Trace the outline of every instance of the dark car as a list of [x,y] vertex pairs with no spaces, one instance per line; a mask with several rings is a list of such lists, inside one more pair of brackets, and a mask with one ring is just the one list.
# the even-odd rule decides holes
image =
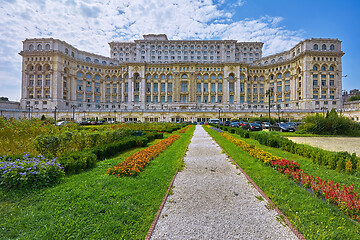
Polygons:
[[246,123],[243,127],[242,125],[242,129],[250,131],[262,131],[262,128],[260,124],[256,123]]
[[230,124],[230,121],[225,121],[224,124],[224,126],[230,126],[231,122]]
[[294,127],[288,124],[284,123],[276,123],[272,125],[271,126],[271,130],[273,130],[283,132],[294,132],[297,130]]

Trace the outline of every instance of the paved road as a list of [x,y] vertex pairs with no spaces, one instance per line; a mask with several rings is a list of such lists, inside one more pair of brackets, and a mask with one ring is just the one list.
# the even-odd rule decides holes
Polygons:
[[288,227],[283,225],[276,219],[277,215],[276,211],[266,208],[266,201],[260,201],[255,197],[260,195],[234,165],[231,164],[216,142],[209,136],[202,127],[198,125],[195,131],[185,158],[186,168],[177,175],[174,183],[173,194],[169,196],[154,231],[151,239],[278,239],[298,239]]

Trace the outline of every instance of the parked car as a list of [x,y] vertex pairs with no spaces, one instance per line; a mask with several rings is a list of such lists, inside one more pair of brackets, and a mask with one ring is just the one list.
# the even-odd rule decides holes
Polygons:
[[230,124],[230,121],[225,121],[224,124],[224,126],[230,126],[231,122]]
[[236,121],[232,121],[230,124],[231,127],[236,127],[237,129],[240,125],[240,123]]
[[269,129],[270,125],[269,122],[262,122],[261,125],[263,129]]
[[261,125],[257,123],[246,123],[243,127],[242,125],[242,129],[250,131],[262,131]]
[[66,124],[68,122],[64,121],[58,121],[60,122],[56,122],[55,125],[58,126],[62,126]]
[[244,121],[240,121],[239,123],[241,127],[245,125],[246,124],[248,123]]
[[294,127],[288,124],[284,123],[276,123],[272,125],[271,126],[271,130],[273,130],[283,132],[294,132],[297,130]]

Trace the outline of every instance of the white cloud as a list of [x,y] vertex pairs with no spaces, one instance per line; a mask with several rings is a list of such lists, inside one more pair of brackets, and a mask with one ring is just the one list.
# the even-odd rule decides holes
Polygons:
[[[6,96],[14,100],[19,100],[21,83],[21,58],[18,54],[22,48],[22,41],[27,38],[44,37],[58,38],[65,41],[79,49],[107,56],[109,55],[108,42],[119,40],[132,40],[141,38],[143,34],[152,33],[166,33],[169,39],[235,39],[241,41],[261,41],[265,43],[264,54],[271,54],[288,49],[301,40],[301,32],[287,30],[279,26],[283,18],[266,16],[258,19],[244,19],[240,21],[233,21],[234,9],[229,6],[225,0],[214,1],[210,0],[78,0],[19,0],[13,1],[7,0],[0,5],[0,64],[0,96]],[[244,0],[233,1],[232,7],[239,7],[245,4]]]

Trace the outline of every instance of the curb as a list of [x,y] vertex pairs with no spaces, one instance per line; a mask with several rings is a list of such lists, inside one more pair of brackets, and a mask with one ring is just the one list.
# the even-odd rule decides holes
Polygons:
[[169,186],[165,196],[164,197],[162,202],[159,208],[155,218],[152,223],[146,237],[145,236],[145,240],[150,240],[151,237],[161,213],[164,206],[168,197],[170,191],[172,187],[176,177],[178,173],[178,170],[177,170]]
[[[228,157],[235,165],[245,176],[248,180],[254,187],[262,196],[264,198],[269,202],[271,206],[273,206],[276,211],[279,215],[283,216],[284,220],[286,224],[296,236],[297,236],[299,240],[306,240],[306,238],[292,225],[290,221],[275,205],[270,199],[256,184],[246,173],[237,163],[233,160],[221,146],[217,143],[220,147],[227,155]],[[212,139],[216,142],[214,138]]]

